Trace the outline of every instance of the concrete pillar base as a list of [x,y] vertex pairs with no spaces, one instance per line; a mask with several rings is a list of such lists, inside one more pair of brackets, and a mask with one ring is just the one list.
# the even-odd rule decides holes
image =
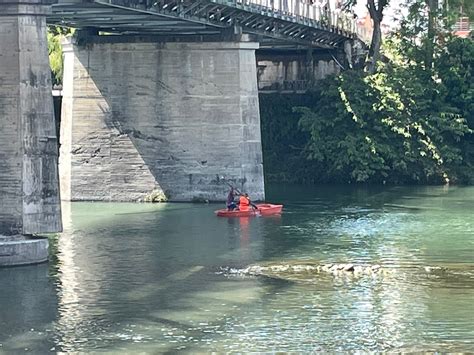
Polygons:
[[45,262],[48,260],[48,248],[49,244],[47,238],[41,238],[18,235],[12,236],[6,236],[0,235],[0,267],[34,264]]
[[45,0],[0,0],[0,188],[0,234],[9,235],[27,235],[61,231],[58,165],[58,149],[51,91],[51,74],[48,57],[46,17],[49,8]]

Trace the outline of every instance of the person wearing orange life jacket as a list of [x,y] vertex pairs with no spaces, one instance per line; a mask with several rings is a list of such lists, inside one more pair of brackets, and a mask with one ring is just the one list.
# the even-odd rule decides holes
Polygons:
[[246,211],[250,210],[251,202],[249,198],[247,193],[241,195],[239,201],[239,210],[242,211]]

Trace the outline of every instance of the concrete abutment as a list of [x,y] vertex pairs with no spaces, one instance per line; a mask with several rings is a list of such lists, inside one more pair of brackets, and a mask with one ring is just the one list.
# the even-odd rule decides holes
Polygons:
[[48,57],[46,27],[47,4],[39,0],[26,1],[20,0],[0,0],[0,198],[0,266],[42,262],[47,259],[47,239],[31,239],[23,235],[61,231],[61,221],[57,159],[57,142],[51,93],[51,78]]
[[114,38],[109,42],[103,36],[79,46],[71,42],[64,44],[64,77],[61,128],[60,175],[62,199],[70,200],[138,201],[153,191],[162,192],[172,201],[224,200],[228,189],[227,180],[256,199],[264,200],[263,169],[255,51],[259,44],[248,42],[196,42],[192,43],[154,42],[119,42]]

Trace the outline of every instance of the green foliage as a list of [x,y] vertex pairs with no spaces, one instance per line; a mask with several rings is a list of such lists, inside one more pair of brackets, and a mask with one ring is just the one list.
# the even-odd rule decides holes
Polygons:
[[[271,171],[270,177],[283,178],[275,172],[281,171],[285,180],[302,182],[383,183],[398,184],[417,183],[474,182],[474,89],[473,77],[474,44],[472,40],[453,38],[450,31],[454,16],[445,10],[441,11],[436,7],[428,8],[425,0],[410,0],[409,14],[401,24],[400,30],[388,39],[385,54],[389,60],[386,64],[381,65],[378,73],[369,75],[361,72],[347,71],[336,77],[328,78],[318,84],[318,88],[305,97],[306,103],[299,105],[294,101],[285,103],[280,96],[271,104],[261,99],[264,158],[267,170]],[[299,126],[287,107],[292,105],[296,107],[293,112],[300,115]],[[300,150],[294,152],[287,147],[296,147]]]
[[[368,75],[361,72],[347,71],[337,77],[328,78],[318,83],[318,89],[305,96],[261,96],[262,138],[267,179],[271,181],[408,184],[415,183],[474,182],[474,141],[472,131],[474,127],[473,73],[474,43],[469,40],[449,37],[445,39],[444,48],[438,48],[432,71],[410,60],[392,40],[392,62],[382,66],[379,73]],[[297,106],[293,113],[289,109]]]
[[48,45],[48,49],[52,78],[53,85],[58,85],[62,84],[63,68],[63,62],[62,49],[61,42],[64,37],[73,33],[73,29],[66,29],[59,27],[49,26],[47,35]]
[[435,61],[435,66],[437,69],[437,74],[447,90],[447,100],[458,110],[460,114],[467,118],[470,127],[474,129],[474,43],[471,39],[451,38],[442,49],[441,53]]
[[468,130],[464,119],[443,102],[447,94],[440,83],[426,82],[424,75],[420,78],[414,77],[411,70],[401,67],[393,68],[387,67],[379,73],[368,76],[355,72],[347,72],[336,78],[327,79],[321,86],[325,89],[314,93],[319,105],[313,109],[302,107],[296,109],[302,116],[300,123],[303,130],[312,134],[307,146],[307,157],[319,163],[318,170],[321,175],[321,181],[389,183],[440,183],[450,178],[462,160],[458,146],[461,138]]
[[446,3],[449,8],[454,12],[459,15],[469,17],[470,21],[474,21],[474,1],[470,0],[446,0]]
[[53,85],[61,84],[62,80],[63,66],[62,54],[62,50],[60,42],[60,37],[55,35],[49,31],[47,35],[48,39],[48,46],[49,58],[52,75]]
[[168,200],[168,198],[162,190],[154,190],[149,193],[143,198],[143,202],[149,202],[156,203],[167,202]]
[[[447,90],[446,99],[455,109],[457,113],[466,118],[469,128],[474,132],[474,41],[468,39],[452,38],[443,49],[441,54],[435,61],[435,65],[439,79],[443,84]],[[470,183],[474,183],[474,133],[466,135],[462,142],[462,155],[464,163],[463,168],[459,170],[460,179]]]

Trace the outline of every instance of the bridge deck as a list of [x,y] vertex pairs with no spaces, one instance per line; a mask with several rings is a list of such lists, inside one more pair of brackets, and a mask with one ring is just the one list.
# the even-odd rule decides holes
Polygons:
[[355,22],[348,13],[329,11],[310,3],[310,0],[94,0],[90,1],[80,0],[59,0],[59,3],[53,5],[53,12],[48,18],[48,23],[77,28],[95,28],[103,32],[120,34],[165,35],[179,36],[220,34],[231,31],[237,26],[242,32],[256,35],[263,39],[317,47],[337,47],[346,40],[355,37]]

